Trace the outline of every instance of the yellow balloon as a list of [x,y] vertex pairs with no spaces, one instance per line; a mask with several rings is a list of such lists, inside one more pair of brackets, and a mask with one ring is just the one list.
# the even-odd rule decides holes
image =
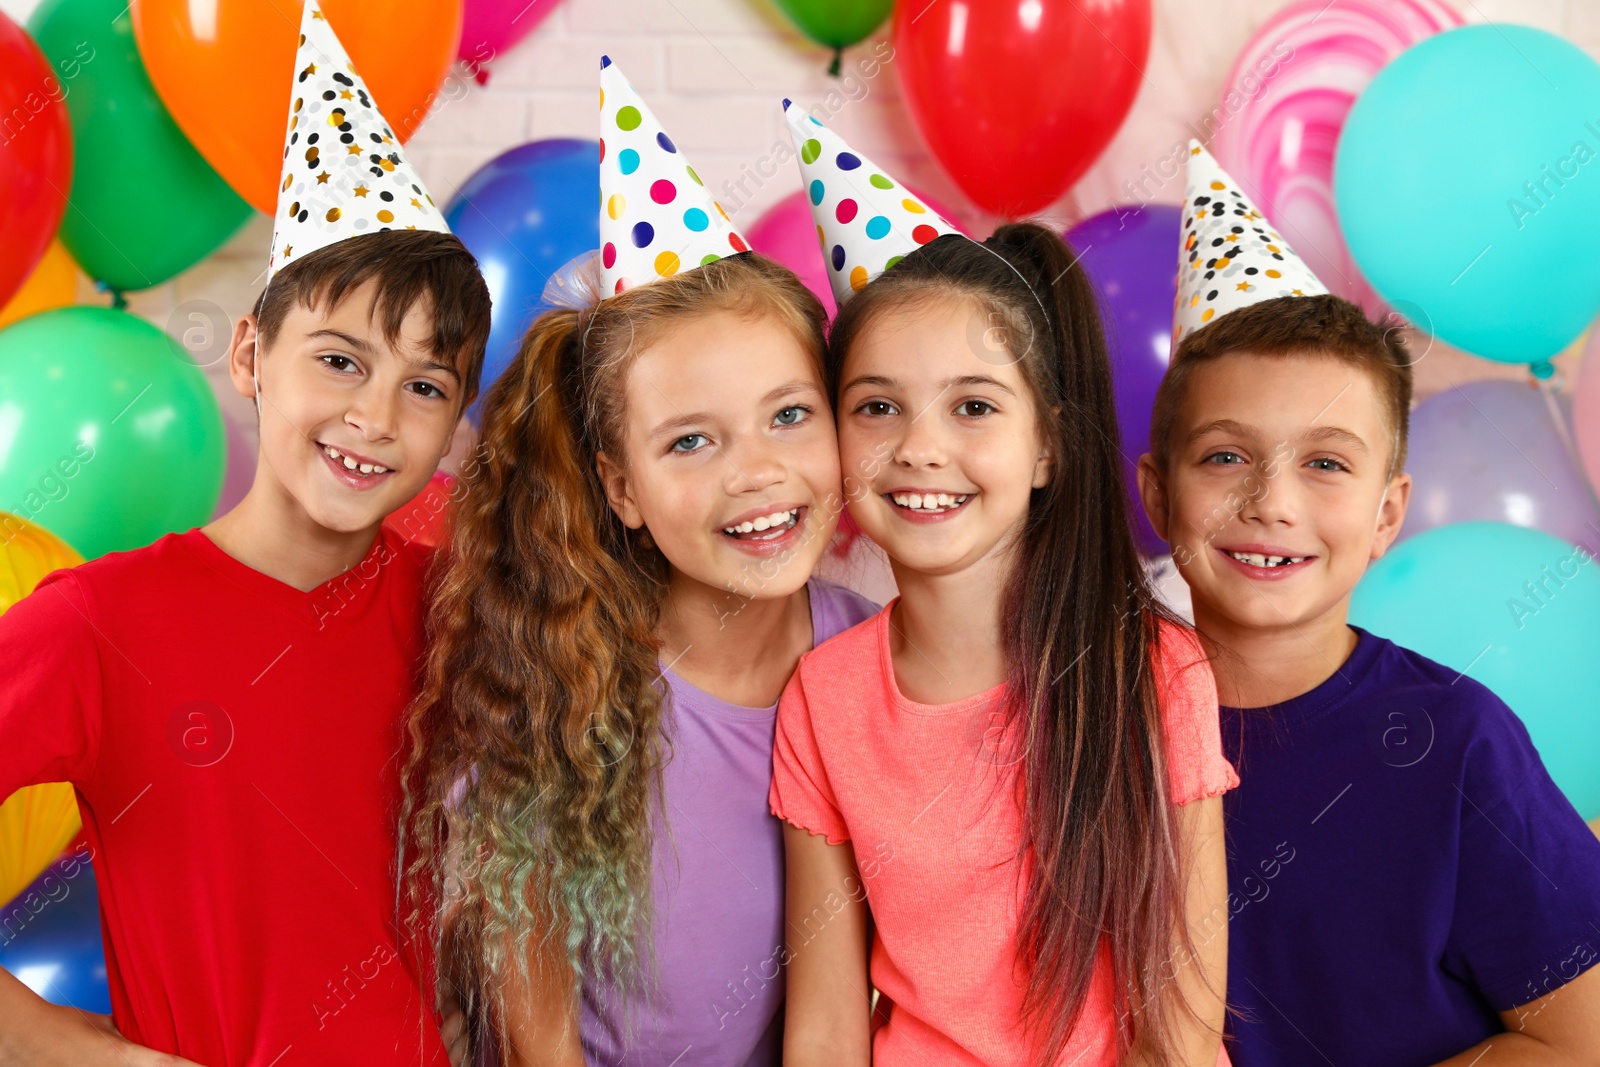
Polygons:
[[[74,788],[68,783],[48,783],[22,788],[0,804],[0,902],[9,901],[36,878],[78,834],[81,824]],[[8,609],[32,590],[41,578],[55,569],[82,564],[82,558],[60,538],[20,517],[0,511],[0,613]],[[38,277],[42,264],[28,284]]]
[[76,296],[78,268],[70,254],[58,239],[53,239],[47,249],[45,254],[19,290],[0,311],[0,329],[32,314],[74,304]]

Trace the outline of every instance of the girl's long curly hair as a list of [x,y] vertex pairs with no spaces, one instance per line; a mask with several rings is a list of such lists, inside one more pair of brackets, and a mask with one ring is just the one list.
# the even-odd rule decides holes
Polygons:
[[786,268],[747,252],[622,292],[586,310],[552,309],[534,321],[516,358],[485,395],[478,448],[460,472],[451,538],[433,582],[427,660],[409,716],[401,818],[401,917],[414,938],[436,949],[437,981],[475,1020],[505,1016],[501,990],[528,986],[530,958],[559,950],[580,977],[597,971],[628,987],[646,977],[654,818],[666,754],[656,628],[670,570],[644,531],[629,531],[610,508],[594,462],[599,451],[621,458],[626,376],[637,354],[685,318],[726,310],[746,319],[773,316],[788,327],[821,365],[824,314],[821,304]]

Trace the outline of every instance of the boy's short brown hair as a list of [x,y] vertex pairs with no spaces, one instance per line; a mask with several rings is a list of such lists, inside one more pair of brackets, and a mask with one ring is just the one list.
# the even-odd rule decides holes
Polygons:
[[378,283],[373,315],[380,319],[385,339],[394,344],[408,313],[420,300],[427,303],[434,321],[429,350],[456,369],[461,381],[463,407],[476,396],[490,327],[491,299],[475,259],[455,235],[424,230],[386,230],[336,242],[283,267],[270,281],[256,302],[257,333],[263,347],[269,347],[292,307],[303,305],[314,310],[324,297],[335,307],[350,293],[372,279]]
[[1274,298],[1229,312],[1183,338],[1159,387],[1152,414],[1150,452],[1161,472],[1168,469],[1170,438],[1186,392],[1187,380],[1196,366],[1239,352],[1267,356],[1307,355],[1332,358],[1360,367],[1373,376],[1395,439],[1390,476],[1404,469],[1412,385],[1411,361],[1404,338],[1398,327],[1385,327],[1368,320],[1360,307],[1332,294]]

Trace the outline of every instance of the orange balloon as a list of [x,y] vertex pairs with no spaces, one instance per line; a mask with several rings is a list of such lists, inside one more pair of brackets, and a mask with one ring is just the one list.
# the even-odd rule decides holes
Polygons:
[[[302,10],[300,0],[132,0],[132,18],[139,51],[159,97],[196,148],[241,197],[269,215],[275,211]],[[462,0],[322,0],[320,6],[400,142],[407,141],[435,103],[437,91],[456,56],[462,23]]]
[[[0,803],[0,904],[9,901],[53,861],[82,828],[74,789],[70,784],[52,783],[22,788]],[[79,565],[84,561],[69,545],[43,528],[19,516],[0,511],[0,614],[29,593],[41,578],[53,570]]]
[[75,302],[78,268],[70,254],[57,238],[52,240],[43,257],[13,298],[0,309],[0,328],[33,314],[70,305]]

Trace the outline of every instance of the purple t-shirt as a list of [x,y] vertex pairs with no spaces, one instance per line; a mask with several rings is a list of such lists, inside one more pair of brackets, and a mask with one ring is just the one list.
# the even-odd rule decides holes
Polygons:
[[1220,710],[1224,750],[1242,782],[1224,798],[1229,868],[1229,970],[1229,1052],[1236,1067],[1333,1063],[1381,1067],[1423,1067],[1446,1059],[1505,1029],[1497,1013],[1542,997],[1600,960],[1600,843],[1552,782],[1518,717],[1488,689],[1456,671],[1355,627],[1359,642],[1351,656],[1325,683],[1301,696],[1269,708]]
[[[777,1067],[781,1058],[780,1008],[785,990],[779,955],[783,944],[784,864],[781,823],[768,810],[777,705],[752,709],[727,703],[698,689],[668,670],[671,698],[666,721],[673,752],[662,779],[667,832],[656,831],[653,937],[658,979],[651,991],[628,1004],[627,1031],[614,988],[584,986],[580,1034],[587,1063],[607,1067]],[[876,614],[878,606],[842,586],[813,578],[808,584],[814,639],[818,644]]]

